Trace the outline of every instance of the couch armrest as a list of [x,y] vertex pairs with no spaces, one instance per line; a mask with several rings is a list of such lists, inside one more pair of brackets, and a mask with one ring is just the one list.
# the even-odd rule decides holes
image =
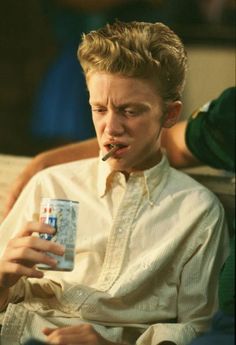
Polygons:
[[18,156],[10,155],[0,154],[0,221],[2,218],[3,211],[6,201],[7,197],[7,193],[8,193],[11,186],[14,181],[19,174],[24,168],[31,158],[29,157]]

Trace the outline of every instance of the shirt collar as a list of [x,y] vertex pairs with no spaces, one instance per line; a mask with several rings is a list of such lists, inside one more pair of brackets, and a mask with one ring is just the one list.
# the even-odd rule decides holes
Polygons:
[[[139,179],[141,175],[144,180],[145,186],[147,193],[148,198],[150,203],[153,204],[155,199],[156,192],[156,188],[161,182],[167,174],[169,169],[169,163],[166,156],[163,153],[161,161],[158,164],[151,168],[137,173],[131,173],[130,176],[136,177],[136,174]],[[107,161],[102,161],[100,153],[98,165],[98,196],[103,197],[109,191],[116,175],[121,173],[116,171],[112,171]]]

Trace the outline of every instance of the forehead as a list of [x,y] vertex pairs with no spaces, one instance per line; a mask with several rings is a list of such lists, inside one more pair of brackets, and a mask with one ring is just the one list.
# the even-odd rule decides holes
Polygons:
[[90,103],[103,100],[110,99],[115,103],[121,101],[144,102],[161,102],[161,98],[152,80],[122,76],[123,75],[99,72],[95,72],[90,74],[87,80],[88,89],[90,94]]

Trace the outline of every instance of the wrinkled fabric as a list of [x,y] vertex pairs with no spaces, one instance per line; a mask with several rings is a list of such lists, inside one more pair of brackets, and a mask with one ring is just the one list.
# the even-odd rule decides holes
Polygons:
[[46,271],[43,279],[31,279],[21,278],[15,286],[11,288],[6,302],[0,301],[1,312],[0,317],[2,345],[21,344],[29,338],[34,337],[43,340],[42,329],[46,327],[57,327],[77,324],[81,322],[89,322],[106,338],[112,341],[141,345],[155,345],[164,340],[170,340],[179,345],[187,345],[194,337],[208,329],[212,317],[218,308],[218,275],[228,254],[228,232],[225,224],[223,207],[212,193],[188,176],[171,168],[164,156],[162,161],[151,169],[141,172],[131,173],[127,182],[122,172],[111,172],[108,164],[97,158],[59,165],[40,172],[29,182],[9,215],[0,227],[0,254],[2,254],[10,238],[14,236],[28,220],[38,219],[40,200],[45,197],[75,200],[79,202],[79,209],[75,265],[73,272]]

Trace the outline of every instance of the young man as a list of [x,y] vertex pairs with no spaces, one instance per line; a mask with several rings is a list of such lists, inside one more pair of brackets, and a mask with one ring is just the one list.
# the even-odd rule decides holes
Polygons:
[[[170,344],[185,345],[207,329],[218,306],[217,287],[219,273],[228,254],[228,235],[225,225],[223,208],[213,194],[187,176],[170,168],[167,160],[160,150],[160,135],[162,128],[169,128],[177,121],[181,108],[181,95],[185,77],[186,57],[183,45],[177,36],[167,27],[160,23],[122,23],[118,22],[84,36],[78,52],[79,58],[86,77],[95,128],[100,149],[100,157],[62,165],[44,171],[36,175],[24,190],[13,209],[0,228],[1,235],[0,250],[1,255],[0,268],[1,345],[22,343],[32,336],[45,340],[50,344],[82,344],[101,345],[124,344],[151,345]],[[53,229],[46,225],[31,221],[37,217],[41,197],[79,200],[79,212],[75,267],[70,273],[47,271],[43,273],[34,267],[40,262],[53,266],[57,264],[45,253],[50,252],[63,255],[63,248],[56,244],[31,235],[35,233],[52,233]]]

